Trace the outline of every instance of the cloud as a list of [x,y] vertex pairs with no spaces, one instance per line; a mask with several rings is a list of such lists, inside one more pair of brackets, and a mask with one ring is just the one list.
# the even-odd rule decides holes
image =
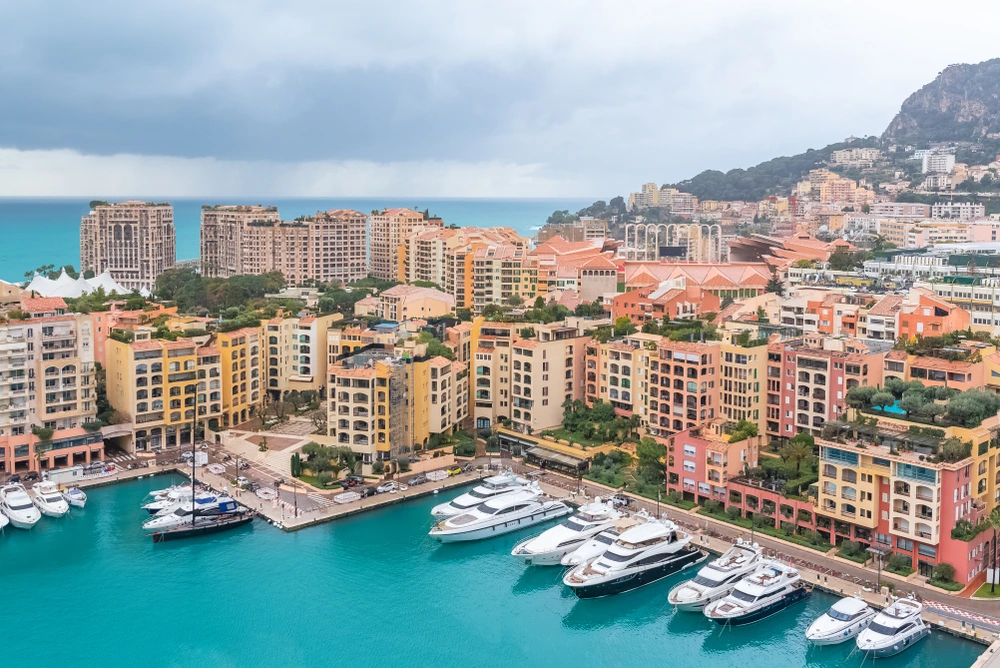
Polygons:
[[[16,3],[0,0],[0,146],[23,151],[68,149],[89,156],[168,156],[201,162],[206,155],[228,164],[268,164],[275,173],[289,174],[305,165],[379,165],[370,176],[402,180],[376,183],[393,194],[420,184],[421,164],[452,184],[496,188],[496,195],[521,186],[526,196],[544,185],[608,197],[649,181],[677,181],[706,168],[728,169],[830,143],[849,135],[881,133],[904,98],[951,62],[975,62],[997,55],[992,22],[967,19],[997,13],[993,3],[974,0],[957,12],[935,12],[935,21],[904,1],[820,3],[651,0],[512,0],[502,3],[455,0],[273,3],[260,0],[152,3]],[[187,182],[182,170],[166,170],[160,158],[131,164],[180,181],[160,186],[177,189]],[[103,182],[120,178],[118,168],[102,162]],[[371,190],[349,170],[341,184]],[[940,39],[943,34],[962,34],[962,39]]]
[[190,158],[120,154],[107,156],[89,155],[69,150],[34,150],[0,149],[0,196],[94,196],[123,197],[141,195],[188,197],[229,195],[234,197],[283,196],[324,197],[347,196],[357,197],[414,196],[443,197],[568,197],[591,196],[595,190],[593,184],[549,176],[544,165],[524,165],[497,161],[474,163],[451,161],[378,162],[368,161],[311,161],[297,162],[221,160],[213,158]]

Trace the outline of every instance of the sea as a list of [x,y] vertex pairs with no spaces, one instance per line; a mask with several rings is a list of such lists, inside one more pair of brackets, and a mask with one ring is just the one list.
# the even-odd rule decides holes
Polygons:
[[504,199],[356,198],[300,199],[276,198],[188,198],[180,199],[155,196],[107,198],[94,196],[90,198],[22,198],[0,197],[0,278],[12,282],[23,281],[27,272],[46,264],[79,266],[79,228],[81,217],[89,212],[89,202],[96,199],[119,201],[130,199],[172,203],[177,239],[176,257],[178,261],[198,258],[200,253],[200,212],[203,204],[260,204],[277,206],[284,220],[337,208],[353,209],[367,213],[375,209],[405,207],[422,211],[426,209],[449,225],[488,227],[509,226],[525,236],[531,236],[555,210],[576,211],[592,203],[594,199]]
[[[155,545],[141,528],[140,500],[150,491],[181,480],[160,476],[88,491],[88,507],[61,519],[43,518],[31,532],[9,528],[0,537],[0,589],[5,603],[0,646],[12,665],[28,667],[117,668],[211,668],[337,666],[560,668],[662,666],[673,668],[732,668],[736,666],[855,668],[868,663],[850,644],[814,648],[805,641],[804,629],[836,600],[822,592],[755,625],[723,629],[695,613],[675,613],[665,600],[670,587],[693,574],[689,571],[625,594],[581,601],[561,584],[559,567],[526,567],[509,556],[513,545],[539,528],[472,543],[440,545],[428,538],[430,507],[460,492],[421,498],[288,534],[261,522],[226,533]],[[936,632],[901,655],[876,662],[883,668],[968,668],[984,647]]]

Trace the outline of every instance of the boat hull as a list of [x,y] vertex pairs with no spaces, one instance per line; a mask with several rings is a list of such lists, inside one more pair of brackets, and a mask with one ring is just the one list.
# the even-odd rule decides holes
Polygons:
[[63,516],[69,512],[68,506],[65,510],[58,510],[46,507],[39,505],[38,507],[41,514],[48,517],[58,518]]
[[570,513],[572,509],[567,506],[562,506],[546,510],[539,511],[531,515],[487,527],[466,531],[431,532],[430,536],[441,543],[462,542],[479,540],[501,535],[539,524],[554,518],[560,517]]
[[797,587],[790,592],[773,602],[760,607],[738,617],[709,617],[717,623],[726,626],[735,626],[751,624],[764,619],[783,610],[791,605],[808,597],[812,592],[805,587]]
[[29,520],[14,517],[7,515],[11,526],[18,529],[29,530],[33,528],[38,523],[39,519],[37,518]]
[[254,520],[254,514],[248,514],[235,517],[227,518],[223,520],[212,522],[207,522],[193,526],[185,525],[152,533],[151,536],[154,543],[158,543],[216,533],[232,529],[249,524]]
[[629,574],[610,580],[592,584],[573,585],[566,583],[579,598],[595,598],[623,593],[652,583],[678,572],[683,569],[701,562],[708,557],[698,549],[686,549],[676,554],[675,558],[647,569]]
[[865,654],[866,658],[870,656],[874,658],[884,658],[894,656],[913,646],[922,639],[930,635],[931,631],[929,627],[925,626],[921,630],[919,634],[915,634],[893,644],[875,649],[866,649],[859,646],[858,649]]
[[874,613],[861,620],[853,622],[848,626],[823,635],[810,634],[811,629],[807,629],[806,636],[807,640],[814,645],[819,646],[835,645],[853,640],[864,630],[869,626],[875,615]]
[[732,587],[728,587],[723,590],[696,600],[675,601],[672,597],[668,596],[668,603],[673,606],[676,610],[684,612],[703,612],[705,607],[711,603],[728,595],[735,587],[735,583]]

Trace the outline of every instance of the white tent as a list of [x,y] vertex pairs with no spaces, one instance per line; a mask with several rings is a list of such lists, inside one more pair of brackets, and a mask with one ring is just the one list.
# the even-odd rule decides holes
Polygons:
[[59,277],[55,280],[36,274],[24,290],[32,291],[43,297],[52,297],[75,298],[94,292],[99,288],[104,288],[105,293],[109,295],[116,293],[122,296],[128,295],[130,291],[116,283],[108,271],[91,279],[78,278],[74,279],[63,270]]

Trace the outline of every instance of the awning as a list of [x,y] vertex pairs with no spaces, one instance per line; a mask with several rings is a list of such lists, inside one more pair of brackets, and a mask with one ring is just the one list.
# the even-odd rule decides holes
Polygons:
[[574,468],[579,468],[588,461],[584,458],[578,458],[536,446],[526,451],[526,454],[537,458],[543,460]]

